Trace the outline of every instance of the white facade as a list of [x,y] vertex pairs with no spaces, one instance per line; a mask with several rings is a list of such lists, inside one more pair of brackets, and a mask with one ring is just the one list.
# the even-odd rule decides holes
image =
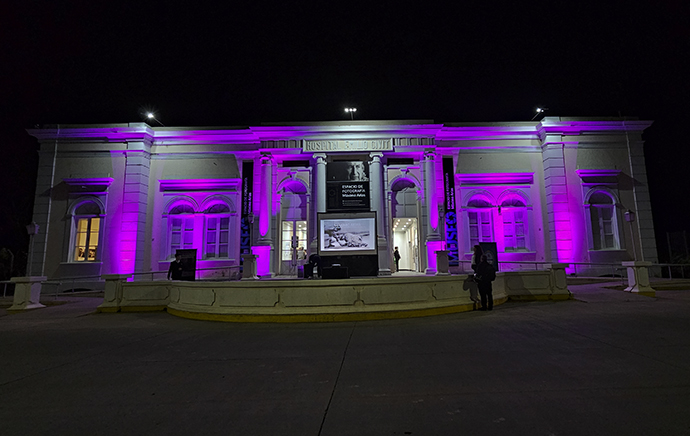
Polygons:
[[[451,271],[467,270],[473,244],[495,241],[502,270],[539,268],[540,263],[569,263],[569,273],[611,274],[609,265],[631,260],[657,261],[641,134],[652,122],[620,119],[578,119],[547,117],[540,122],[434,124],[428,121],[357,121],[267,125],[244,128],[153,128],[143,123],[103,125],[59,125],[29,131],[41,144],[34,217],[40,231],[34,238],[32,273],[58,280],[73,277],[92,277],[95,282],[101,274],[135,274],[135,279],[161,279],[177,249],[196,249],[197,278],[235,277],[243,248],[259,256],[259,276],[295,275],[307,256],[321,250],[316,233],[319,213],[365,213],[362,205],[346,211],[344,199],[333,209],[332,170],[349,161],[368,169],[362,179],[368,190],[366,212],[376,212],[376,246],[375,275],[394,273],[393,246],[402,245],[401,269],[435,273],[435,250],[457,248],[457,264],[451,263]],[[350,266],[350,276],[363,267],[356,262]],[[625,221],[627,210],[635,214],[633,221]],[[452,232],[452,215],[457,219],[456,232]]]

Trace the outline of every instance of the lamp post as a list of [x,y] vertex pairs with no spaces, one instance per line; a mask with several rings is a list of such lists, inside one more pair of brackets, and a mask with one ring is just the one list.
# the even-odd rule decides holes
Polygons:
[[31,277],[33,259],[34,245],[34,238],[35,234],[37,234],[39,229],[39,225],[33,222],[26,226],[27,232],[30,237],[29,257],[28,262],[27,273],[27,277]]
[[536,112],[532,119],[530,120],[534,120],[538,115],[543,114],[546,110],[547,112],[548,108],[538,108],[540,107],[536,108]]
[[353,119],[353,115],[357,110],[357,108],[345,108],[345,112],[350,114],[351,118],[352,121]]
[[161,126],[165,127],[163,123],[157,119],[153,113],[149,112],[146,115],[148,119],[153,120],[160,124]]
[[634,233],[633,227],[633,223],[635,220],[635,214],[636,213],[629,209],[624,213],[624,219],[630,224],[631,239],[633,251],[634,261],[637,261]]

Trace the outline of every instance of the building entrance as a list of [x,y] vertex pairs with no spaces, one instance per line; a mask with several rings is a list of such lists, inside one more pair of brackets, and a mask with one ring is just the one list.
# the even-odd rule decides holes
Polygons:
[[411,181],[407,179],[402,179],[395,182],[392,187],[391,203],[392,225],[392,233],[393,249],[397,246],[400,254],[399,271],[422,271],[423,267],[420,261],[418,215],[418,201],[416,185]]
[[298,266],[304,264],[306,257],[307,235],[307,221],[283,221],[281,235],[281,267],[280,274],[287,275],[296,275]]
[[400,254],[399,271],[420,271],[419,265],[418,230],[416,218],[399,218],[393,220],[393,246],[398,248]]

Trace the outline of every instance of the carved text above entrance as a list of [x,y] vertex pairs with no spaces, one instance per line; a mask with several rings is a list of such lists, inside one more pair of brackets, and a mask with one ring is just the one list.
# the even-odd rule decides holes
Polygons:
[[389,151],[393,150],[392,141],[391,139],[377,139],[373,140],[307,140],[303,142],[303,152],[318,152],[322,151],[337,152],[368,151]]

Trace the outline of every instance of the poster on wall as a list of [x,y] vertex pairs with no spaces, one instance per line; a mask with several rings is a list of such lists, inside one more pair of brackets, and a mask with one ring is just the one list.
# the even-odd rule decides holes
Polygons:
[[454,172],[453,157],[443,157],[444,192],[445,231],[446,247],[448,251],[449,266],[455,266],[459,265],[458,235],[457,226],[457,219],[455,199]]
[[368,162],[362,161],[336,161],[328,163],[326,169],[327,181],[336,181],[340,182],[353,181],[369,181],[369,173]]
[[497,249],[497,244],[494,242],[480,242],[479,244],[483,252],[483,254],[487,256],[487,262],[493,266],[496,272],[499,272],[499,267]]
[[181,255],[182,272],[180,280],[193,281],[195,280],[196,272],[196,263],[197,249],[177,249],[175,255]]
[[319,214],[318,226],[319,234],[319,251],[320,255],[340,255],[373,254],[377,254],[376,243],[376,222],[375,213],[357,214]]
[[369,176],[368,162],[360,161],[335,161],[327,164],[327,210],[332,211],[363,210],[370,210],[370,205]]

